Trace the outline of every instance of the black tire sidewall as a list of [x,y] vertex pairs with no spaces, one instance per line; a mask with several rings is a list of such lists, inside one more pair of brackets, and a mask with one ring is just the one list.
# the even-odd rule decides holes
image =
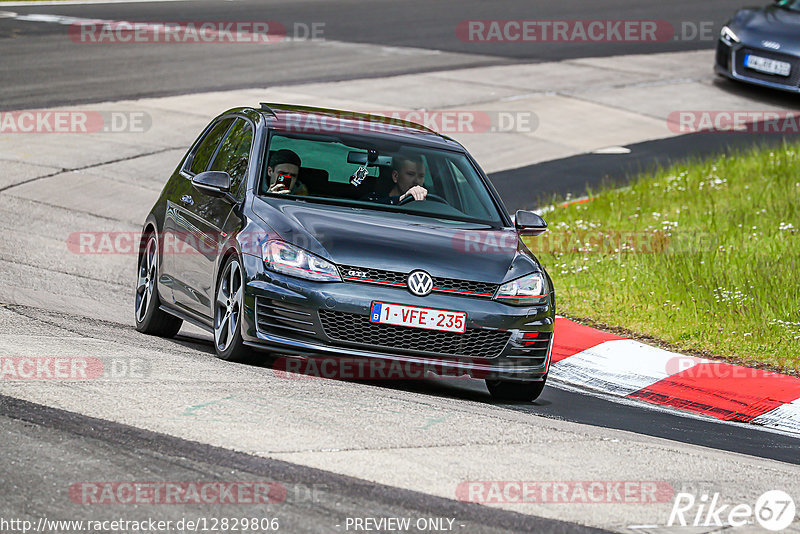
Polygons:
[[[239,315],[233,341],[228,345],[224,351],[220,351],[217,343],[216,332],[214,335],[214,345],[216,356],[223,360],[238,362],[244,361],[247,357],[249,352],[243,341],[241,331],[244,312],[244,279],[240,280],[242,291],[242,302],[239,303]],[[216,300],[220,287],[223,282],[224,274],[231,263],[235,260],[239,265],[240,271],[243,275],[243,265],[237,255],[231,255],[224,263],[220,271],[220,275],[215,286],[212,314],[215,329],[216,327]]]
[[134,290],[134,313],[135,327],[137,331],[147,334],[170,338],[175,336],[181,328],[183,321],[180,319],[160,309],[161,303],[158,291],[158,284],[160,265],[160,245],[157,236],[152,232],[147,234],[143,253],[137,264],[137,274],[136,278],[138,283],[139,271],[147,250],[147,244],[152,238],[155,242],[155,259],[156,265],[153,291],[147,306],[143,320],[139,322],[136,313],[135,301],[136,295],[136,287]]
[[542,381],[520,382],[493,380],[487,380],[486,383],[487,388],[494,399],[503,401],[522,402],[532,402],[539,398],[544,389],[548,375],[545,375]]
[[[147,235],[144,249],[137,265],[137,284],[142,262],[144,261],[147,253],[147,245],[152,238],[155,242],[155,252],[154,261],[156,262],[155,279],[153,282],[153,289],[152,294],[147,304],[147,308],[144,317],[140,323],[136,313],[135,299],[134,302],[134,316],[137,330],[144,332],[150,332],[154,327],[154,316],[156,311],[160,306],[160,298],[158,294],[158,279],[160,263],[159,254],[159,243],[157,238],[151,233]],[[136,298],[136,287],[135,290],[134,299]]]

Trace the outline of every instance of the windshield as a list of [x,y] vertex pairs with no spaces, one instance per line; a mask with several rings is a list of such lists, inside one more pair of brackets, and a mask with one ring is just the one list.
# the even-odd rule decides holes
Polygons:
[[460,153],[359,136],[275,133],[271,136],[266,166],[262,169],[258,195],[279,195],[286,198],[351,205],[376,210],[404,212],[439,219],[502,226],[503,220],[481,178],[466,156]]
[[778,6],[792,11],[796,11],[800,12],[800,0],[779,0],[777,3]]

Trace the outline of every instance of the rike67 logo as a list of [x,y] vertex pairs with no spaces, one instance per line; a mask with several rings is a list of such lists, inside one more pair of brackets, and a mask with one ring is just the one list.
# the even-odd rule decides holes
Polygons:
[[754,507],[746,503],[733,504],[721,502],[719,493],[714,493],[712,497],[705,493],[698,498],[694,494],[681,492],[676,495],[667,526],[721,527],[725,525],[736,527],[742,527],[749,523],[757,522],[761,527],[773,531],[780,531],[789,527],[795,519],[796,513],[796,506],[791,496],[782,490],[772,490],[764,493],[756,501]]

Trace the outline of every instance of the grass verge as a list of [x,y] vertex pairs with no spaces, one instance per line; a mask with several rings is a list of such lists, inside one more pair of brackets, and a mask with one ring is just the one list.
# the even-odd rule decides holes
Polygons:
[[675,350],[702,354],[792,374],[800,371],[800,145],[785,145],[779,148],[763,149],[675,166],[636,178],[629,187],[592,193],[590,201],[564,205],[565,198],[554,203],[557,207],[545,214],[551,231],[542,236],[525,240],[553,277],[560,314],[662,341]]

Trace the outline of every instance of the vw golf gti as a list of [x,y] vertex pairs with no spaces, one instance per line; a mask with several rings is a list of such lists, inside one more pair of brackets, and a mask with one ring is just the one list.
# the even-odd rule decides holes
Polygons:
[[277,104],[263,104],[257,108],[234,108],[214,119],[198,137],[168,181],[143,225],[135,297],[136,328],[143,333],[173,337],[185,320],[213,333],[216,354],[226,360],[245,360],[262,351],[291,358],[361,358],[432,367],[449,376],[467,376],[484,379],[491,394],[499,399],[530,401],[542,394],[549,368],[555,315],[555,299],[551,278],[521,239],[546,232],[546,222],[535,213],[520,210],[512,220],[484,172],[460,143],[417,124],[368,114]]

